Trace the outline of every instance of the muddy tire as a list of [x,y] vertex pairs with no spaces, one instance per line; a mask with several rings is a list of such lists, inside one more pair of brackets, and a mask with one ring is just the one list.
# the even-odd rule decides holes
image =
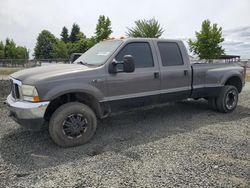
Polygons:
[[81,103],[77,102],[71,102],[63,105],[58,108],[53,114],[50,120],[49,125],[49,132],[52,139],[57,145],[64,147],[69,147],[81,145],[86,143],[92,138],[95,133],[97,125],[97,122],[95,114],[91,108]]
[[231,112],[236,108],[238,101],[238,91],[236,87],[235,86],[227,85],[222,88],[218,97],[216,101],[216,104],[218,111],[225,113],[227,113]]

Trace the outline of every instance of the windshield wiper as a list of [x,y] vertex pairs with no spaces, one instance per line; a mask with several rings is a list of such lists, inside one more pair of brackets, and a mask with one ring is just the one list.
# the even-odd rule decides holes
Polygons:
[[86,62],[80,61],[76,63],[87,66],[97,66],[94,64],[89,64]]
[[86,62],[80,61],[76,63],[80,64],[85,65],[90,65]]

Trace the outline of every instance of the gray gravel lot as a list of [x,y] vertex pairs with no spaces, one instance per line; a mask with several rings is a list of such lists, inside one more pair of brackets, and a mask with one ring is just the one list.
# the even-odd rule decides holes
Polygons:
[[[250,187],[250,85],[249,83],[240,96],[239,106],[232,114],[219,113],[209,110],[205,100],[188,101],[171,104],[154,109],[125,113],[112,118],[105,119],[100,122],[95,136],[90,143],[79,147],[64,149],[53,144],[46,130],[38,132],[32,132],[19,128],[7,115],[7,111],[2,102],[0,105],[0,187],[130,187],[246,187]],[[4,98],[8,89],[7,81],[0,81],[0,102]]]

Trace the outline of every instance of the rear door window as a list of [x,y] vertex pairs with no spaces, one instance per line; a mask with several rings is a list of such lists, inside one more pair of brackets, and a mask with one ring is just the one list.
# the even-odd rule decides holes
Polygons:
[[182,57],[181,52],[177,43],[171,42],[160,42],[159,41],[158,46],[160,53],[162,64],[164,66],[179,66],[184,64],[183,61]]

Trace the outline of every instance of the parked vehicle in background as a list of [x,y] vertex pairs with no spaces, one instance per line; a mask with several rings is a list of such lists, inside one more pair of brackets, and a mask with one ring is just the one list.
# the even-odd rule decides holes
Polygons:
[[178,40],[148,39],[140,38],[135,39],[112,40],[108,40],[97,44],[79,57],[73,64],[68,64],[54,65],[30,69],[17,72],[11,75],[12,90],[7,99],[7,103],[9,107],[12,118],[21,125],[31,129],[38,129],[42,127],[45,122],[49,122],[49,130],[51,137],[56,144],[65,147],[80,145],[89,141],[94,134],[97,126],[97,118],[104,118],[115,113],[149,105],[155,105],[165,103],[171,101],[176,101],[188,98],[203,98],[207,99],[210,106],[217,111],[226,113],[231,112],[236,108],[238,100],[238,94],[241,92],[245,82],[245,68],[239,63],[207,64],[203,63],[197,64],[190,64],[188,53],[183,43]]
[[69,64],[70,63],[72,63],[82,55],[82,53],[72,53],[70,56]]

